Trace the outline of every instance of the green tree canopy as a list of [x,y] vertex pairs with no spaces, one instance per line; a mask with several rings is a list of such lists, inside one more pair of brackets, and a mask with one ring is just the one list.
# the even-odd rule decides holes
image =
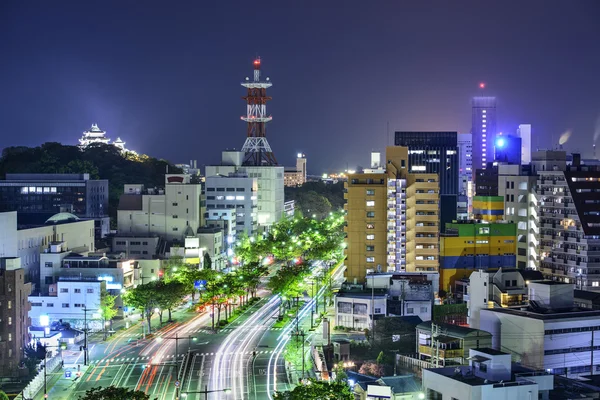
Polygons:
[[298,385],[291,391],[279,392],[275,392],[274,397],[275,400],[353,400],[354,396],[346,383],[342,381],[332,382],[320,381],[313,379],[309,379],[303,384]]
[[124,302],[128,305],[140,310],[147,320],[148,328],[148,332],[151,333],[151,318],[154,312],[154,308],[157,307],[156,288],[158,282],[154,281],[146,284],[139,285],[125,293],[124,298]]
[[6,394],[4,391],[0,390],[0,400],[9,400],[8,396]]
[[100,315],[103,322],[104,337],[106,341],[106,322],[111,321],[116,315],[118,311],[115,306],[115,301],[117,296],[111,294],[105,289],[101,290],[100,307]]
[[150,398],[145,392],[141,391],[132,390],[124,387],[117,387],[111,386],[106,388],[97,387],[86,391],[85,395],[79,397],[79,400],[150,400]]
[[212,260],[208,252],[206,252],[204,253],[203,262],[203,268],[206,269],[212,269]]

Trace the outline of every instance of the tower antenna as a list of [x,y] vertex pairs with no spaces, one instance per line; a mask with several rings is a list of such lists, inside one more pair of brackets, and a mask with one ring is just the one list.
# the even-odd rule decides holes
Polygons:
[[247,115],[240,118],[247,123],[247,137],[241,151],[245,152],[244,165],[253,166],[272,166],[277,165],[277,162],[266,137],[266,123],[271,121],[272,117],[266,114],[266,102],[272,98],[266,95],[266,89],[273,86],[268,77],[263,81],[261,79],[261,59],[257,56],[253,63],[254,70],[253,79],[247,78],[241,85],[247,89],[247,95],[242,98],[247,102]]

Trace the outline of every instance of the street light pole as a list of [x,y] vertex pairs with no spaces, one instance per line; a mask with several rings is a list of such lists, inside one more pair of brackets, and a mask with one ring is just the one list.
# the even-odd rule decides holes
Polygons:
[[205,390],[203,391],[195,391],[181,392],[183,398],[187,397],[187,394],[205,394],[205,400],[208,400],[208,394],[211,393],[215,393],[222,392],[226,394],[227,394],[231,393],[231,389],[227,388],[226,389],[214,390],[208,390],[208,385],[205,385]]

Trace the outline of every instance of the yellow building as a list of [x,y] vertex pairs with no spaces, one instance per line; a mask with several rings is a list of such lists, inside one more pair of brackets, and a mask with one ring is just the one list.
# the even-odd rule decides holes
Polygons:
[[437,271],[439,263],[439,180],[437,174],[412,173],[408,171],[408,148],[399,146],[386,147],[386,158],[385,169],[376,169],[369,173],[350,174],[345,185],[346,235],[346,281],[351,282],[364,282],[367,269],[386,271]]
[[504,198],[501,196],[474,196],[472,201],[473,207],[473,217],[476,219],[491,222],[502,220],[504,216]]
[[464,278],[468,278],[474,270],[494,271],[500,268],[516,268],[516,250],[517,246],[516,239],[516,223],[479,223],[475,221],[459,221],[455,223],[446,224],[446,232],[440,237],[440,289],[448,291],[454,289],[454,281]]

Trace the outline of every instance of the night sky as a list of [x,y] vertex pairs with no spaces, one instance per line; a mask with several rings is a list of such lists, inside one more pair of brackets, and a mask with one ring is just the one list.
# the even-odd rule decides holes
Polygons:
[[[197,158],[199,165],[218,162],[222,148],[241,148],[245,138],[243,88],[238,84],[252,73],[252,60],[258,53],[263,61],[263,71],[272,81],[268,138],[280,164],[292,165],[299,150],[307,154],[309,174],[368,165],[369,151],[386,146],[388,121],[392,139],[394,130],[470,130],[470,97],[477,94],[498,96],[498,131],[513,133],[519,123],[533,124],[533,147],[547,147],[569,128],[574,132],[565,148],[590,156],[594,132],[600,136],[600,1],[594,1],[305,1],[127,1],[36,1],[2,0],[0,4],[0,144],[36,146],[50,140],[72,145],[94,121],[114,140],[118,135],[134,150],[178,163]],[[477,87],[482,80],[488,84],[484,91]]]

